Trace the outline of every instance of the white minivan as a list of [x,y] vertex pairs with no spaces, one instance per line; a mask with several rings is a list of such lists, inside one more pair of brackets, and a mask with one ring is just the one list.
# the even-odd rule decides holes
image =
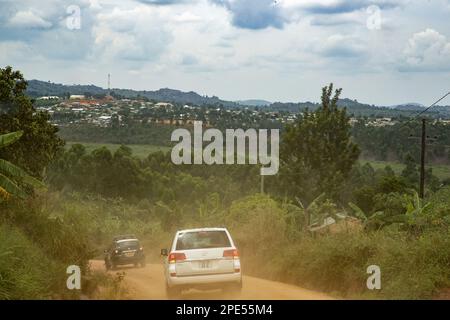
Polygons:
[[169,298],[179,298],[183,290],[192,288],[197,289],[208,289],[217,288],[228,289],[234,292],[240,292],[242,285],[242,278],[240,261],[238,251],[227,229],[225,228],[203,228],[199,229],[190,229],[177,231],[170,250],[162,249],[161,254],[164,258],[164,269],[165,273],[167,294]]

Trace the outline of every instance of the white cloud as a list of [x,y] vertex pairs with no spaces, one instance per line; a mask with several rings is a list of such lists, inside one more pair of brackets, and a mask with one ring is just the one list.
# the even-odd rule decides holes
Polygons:
[[322,43],[320,43],[318,51],[327,57],[348,58],[360,57],[362,55],[366,53],[367,45],[363,41],[358,38],[354,36],[338,34],[334,34],[329,37]]
[[4,41],[0,43],[0,62],[5,61],[13,61],[14,58],[25,59],[30,59],[34,57],[32,49],[28,45],[23,42],[19,41]]
[[409,39],[406,47],[404,50],[404,62],[402,65],[401,70],[406,71],[448,71],[450,68],[450,42],[445,36],[430,28],[429,28],[421,32],[416,33]]
[[[419,0],[210,0],[47,0],[38,2],[31,0],[0,0],[0,65],[10,65],[27,72],[26,77],[65,82],[105,84],[105,74],[112,73],[115,86],[142,89],[169,87],[198,91],[210,95],[215,94],[228,99],[260,97],[270,100],[312,100],[317,98],[317,89],[331,81],[343,86],[347,95],[366,101],[376,103],[383,99],[389,104],[396,104],[391,98],[409,92],[408,83],[413,87],[419,82],[437,85],[434,76],[445,84],[450,80],[441,70],[450,70],[448,47],[450,34],[444,32],[450,29],[448,0],[425,1]],[[374,3],[382,9],[382,27],[378,30],[368,30],[366,23],[369,14],[365,9]],[[66,27],[67,7],[73,4],[81,8],[81,30],[70,30]],[[395,92],[380,96],[370,84],[382,78],[384,87],[396,87]],[[410,81],[402,71],[423,71]]]
[[111,12],[102,12],[97,15],[97,19],[93,29],[93,33],[95,40],[94,56],[103,56],[104,58],[115,59],[150,61],[157,59],[172,39],[171,34],[167,27],[167,11],[163,8],[143,5],[139,5],[132,9],[124,9],[116,7]]
[[314,15],[311,19],[311,24],[317,26],[328,26],[333,27],[341,25],[354,24],[358,24],[362,25],[365,23],[367,16],[362,14],[359,10],[358,12],[354,12],[338,14],[334,15]]
[[49,28],[53,25],[51,22],[45,20],[34,12],[30,10],[25,11],[21,11],[17,12],[14,16],[12,16],[8,22],[8,27],[25,28],[45,28],[43,29]]
[[182,13],[177,15],[172,19],[176,22],[183,23],[187,23],[198,22],[202,20],[203,19],[199,16],[189,11],[186,11]]
[[326,13],[335,13],[350,12],[364,8],[366,8],[372,5],[376,5],[382,8],[391,8],[404,5],[409,0],[280,0],[280,5],[286,8],[292,9],[297,8],[313,12]]

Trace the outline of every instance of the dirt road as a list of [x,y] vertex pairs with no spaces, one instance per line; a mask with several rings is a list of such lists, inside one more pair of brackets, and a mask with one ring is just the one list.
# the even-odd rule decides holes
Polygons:
[[[243,276],[243,286],[242,293],[238,296],[229,296],[219,290],[213,291],[201,291],[191,290],[183,293],[182,299],[199,299],[203,300],[212,299],[235,299],[264,300],[268,299],[279,300],[323,300],[332,299],[330,296],[320,293],[301,288],[296,286],[249,276]],[[125,281],[128,288],[131,299],[141,300],[154,299],[167,299],[165,292],[165,282],[162,264],[148,264],[145,268],[123,267],[110,273],[119,272],[125,272]],[[91,268],[95,270],[105,270],[103,261],[97,260],[91,260]]]

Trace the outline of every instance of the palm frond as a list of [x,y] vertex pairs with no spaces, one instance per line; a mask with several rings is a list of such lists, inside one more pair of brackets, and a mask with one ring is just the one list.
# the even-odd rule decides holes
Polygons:
[[355,217],[356,217],[362,220],[367,220],[367,217],[363,210],[360,208],[355,204],[351,202],[348,204],[353,211]]
[[0,148],[5,147],[13,143],[19,139],[23,135],[23,131],[16,131],[18,132],[13,132],[1,135],[0,136]]
[[37,188],[45,188],[45,186],[42,182],[31,176],[27,174],[24,170],[17,166],[3,159],[0,159],[0,173],[1,173],[12,178],[21,178],[25,183]]
[[308,208],[310,208],[315,204],[320,202],[326,195],[327,194],[323,193],[321,194],[314,199],[308,206]]
[[1,187],[7,191],[9,193],[16,196],[23,198],[26,196],[25,192],[13,181],[4,175],[0,173],[0,187]]
[[8,200],[10,196],[10,193],[6,191],[3,187],[0,186],[0,199]]
[[304,206],[301,200],[296,196],[295,198],[299,205],[301,209],[304,209]]
[[384,217],[384,212],[382,211],[378,211],[374,213],[369,217],[369,221],[370,220],[380,219]]

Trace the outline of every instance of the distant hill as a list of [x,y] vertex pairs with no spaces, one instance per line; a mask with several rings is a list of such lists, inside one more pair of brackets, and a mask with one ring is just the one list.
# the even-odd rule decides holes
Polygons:
[[[338,106],[342,108],[346,107],[350,114],[361,115],[369,115],[369,113],[377,114],[378,111],[388,111],[387,108],[382,107],[378,107],[374,105],[371,105],[360,103],[358,101],[345,98],[338,100]],[[312,110],[317,109],[321,104],[312,102],[307,101],[309,102],[289,103],[276,102],[266,107],[266,109],[284,111],[294,112],[307,109]]]
[[[338,106],[342,108],[345,107],[350,115],[356,117],[409,117],[413,116],[425,108],[417,104],[410,104],[391,107],[377,106],[363,103],[347,98],[343,98],[338,101]],[[313,110],[317,109],[320,105],[319,103],[310,102],[288,103],[276,102],[268,106],[262,108],[269,111],[279,111],[298,112],[306,109]],[[427,112],[427,116],[434,118],[441,118],[450,119],[450,106],[435,106]]]
[[[168,102],[188,104],[201,105],[209,104],[210,105],[222,105],[228,107],[232,107],[237,106],[237,103],[229,101],[222,100],[215,96],[202,96],[192,91],[188,92],[165,88],[154,91],[148,91],[144,90],[140,91],[128,89],[119,89],[115,88],[111,89],[112,94],[126,98],[146,97],[150,100],[155,100],[161,102]],[[29,80],[28,83],[27,92],[31,97],[48,96],[53,95],[63,97],[71,94],[74,95],[104,95],[108,94],[108,90],[94,85],[67,85],[59,84],[37,80]]]
[[242,100],[234,101],[240,105],[245,106],[266,106],[272,104],[272,102],[264,100],[254,99],[251,99],[247,100]]
[[425,107],[423,105],[416,103],[406,103],[408,104],[403,104],[394,106],[393,108],[397,110],[415,111],[420,111],[424,110]]
[[83,94],[87,92],[94,94],[107,94],[107,90],[97,86],[93,85],[73,85],[69,86],[67,85],[59,84],[37,80],[29,80],[27,88],[27,94],[32,97],[47,96],[53,95],[62,97],[68,94]]
[[[278,111],[299,112],[307,109],[314,110],[319,107],[319,103],[309,102],[276,102],[272,103],[268,101],[257,99],[234,101],[229,101],[223,100],[215,96],[203,96],[193,91],[185,92],[173,89],[165,88],[154,91],[123,89],[113,88],[111,94],[118,97],[131,98],[142,97],[160,102],[169,102],[182,104],[203,105],[220,105],[231,108],[242,106],[254,106],[269,111]],[[420,111],[425,107],[416,103],[410,103],[387,107],[377,106],[363,103],[351,99],[345,98],[339,100],[338,105],[346,108],[351,116],[359,117],[363,116],[372,117],[409,117]],[[59,84],[37,80],[30,80],[28,83],[27,92],[31,97],[48,96],[53,95],[63,97],[71,94],[86,95],[104,95],[108,94],[108,90],[94,85],[67,85]],[[426,113],[429,117],[450,119],[450,106],[436,106]]]

